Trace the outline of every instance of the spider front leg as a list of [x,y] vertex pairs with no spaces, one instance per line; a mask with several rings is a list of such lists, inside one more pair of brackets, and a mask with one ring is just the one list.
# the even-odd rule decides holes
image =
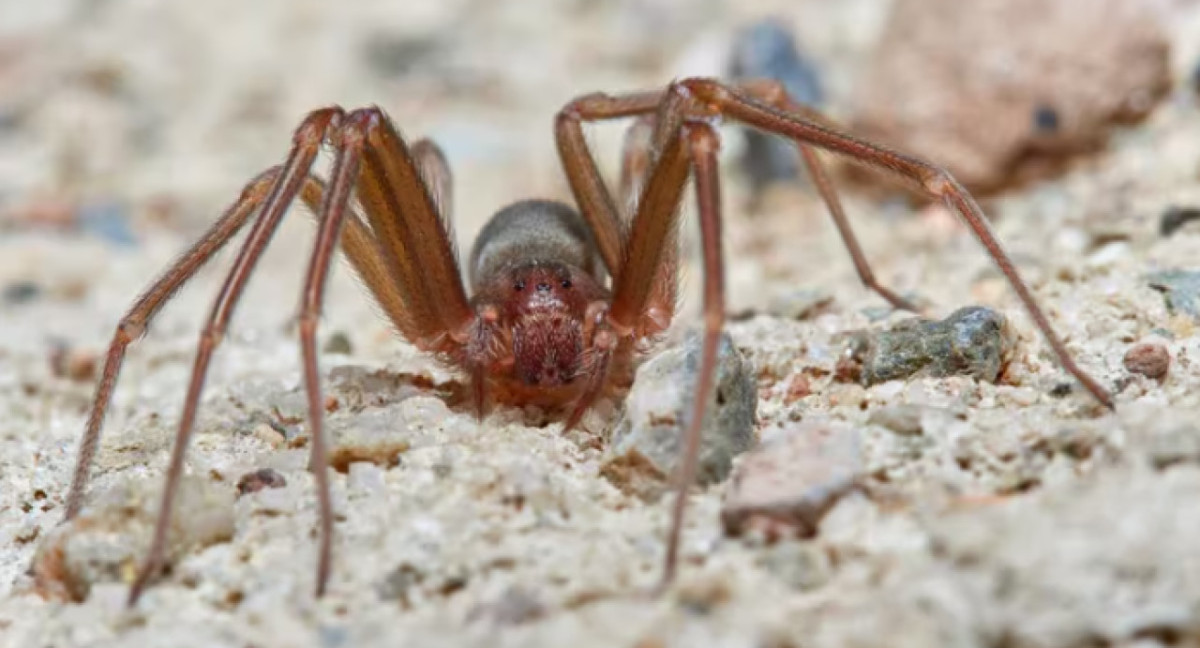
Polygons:
[[[425,350],[447,354],[459,352],[476,320],[467,303],[459,272],[449,222],[444,216],[449,206],[451,174],[439,147],[427,140],[421,140],[410,150],[381,109],[371,108],[352,111],[334,137],[335,156],[328,191],[306,187],[301,196],[311,208],[317,206],[319,228],[303,292],[300,319],[300,340],[309,413],[311,461],[317,485],[320,529],[316,586],[317,597],[324,594],[331,569],[333,522],[323,424],[323,408],[316,350],[316,336],[332,254],[339,240],[356,271],[402,335]],[[372,227],[368,229],[348,212],[350,198],[356,192]]]
[[341,109],[325,109],[311,114],[296,132],[294,146],[278,175],[246,240],[216,299],[200,337],[183,411],[173,446],[166,479],[148,552],[130,588],[127,603],[131,607],[135,605],[149,579],[160,569],[165,549],[165,542],[186,451],[192,432],[207,370],[213,352],[223,336],[249,276],[295,195],[301,190],[322,143],[329,132],[338,128],[343,115]]
[[98,448],[103,424],[128,346],[140,337],[165,303],[208,261],[219,252],[244,225],[266,198],[278,175],[278,167],[263,173],[248,184],[239,198],[201,238],[140,296],[119,323],[107,350],[105,363],[93,397],[86,426],[77,451],[76,463],[66,501],[64,521],[72,521],[80,511],[90,478],[90,472]]
[[[135,604],[150,577],[160,569],[175,496],[210,357],[223,335],[250,273],[289,205],[297,195],[316,210],[320,226],[304,288],[300,322],[301,347],[309,409],[311,464],[316,479],[320,526],[316,588],[318,596],[324,593],[331,565],[332,520],[315,338],[330,260],[339,237],[352,264],[403,335],[430,350],[453,349],[470,314],[454,262],[453,248],[420,171],[437,168],[428,151],[413,158],[379,109],[358,110],[347,116],[339,107],[313,112],[297,130],[293,151],[277,172],[260,214],[218,296],[201,337],[148,554],[130,588],[129,605]],[[328,190],[308,173],[323,140],[333,144],[335,157]],[[369,230],[356,216],[347,217],[350,197],[356,190],[372,226]],[[448,191],[448,171],[438,182],[438,189]]]

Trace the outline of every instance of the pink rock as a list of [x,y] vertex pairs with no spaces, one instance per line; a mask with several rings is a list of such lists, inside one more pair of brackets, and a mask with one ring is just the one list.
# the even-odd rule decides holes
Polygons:
[[722,522],[728,535],[738,535],[749,532],[758,532],[773,540],[783,537],[810,537],[815,534],[820,520],[838,499],[856,486],[863,472],[858,431],[848,425],[829,422],[801,424],[774,437],[743,458],[736,466],[722,506]]
[[860,90],[854,102],[854,132],[923,157],[944,166],[971,190],[986,191],[1055,171],[1068,154],[1103,146],[1110,124],[1144,118],[1169,89],[1169,44],[1157,2],[1138,0],[897,0],[871,63],[857,85]]

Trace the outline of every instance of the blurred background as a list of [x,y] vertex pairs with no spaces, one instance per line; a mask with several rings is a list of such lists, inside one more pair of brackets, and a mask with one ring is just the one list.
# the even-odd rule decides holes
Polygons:
[[[493,210],[523,196],[569,197],[551,137],[553,115],[565,102],[582,93],[657,88],[682,75],[773,75],[853,131],[921,154],[946,165],[979,194],[1002,197],[1063,173],[1139,133],[1128,129],[1166,103],[1189,107],[1200,47],[1200,10],[1188,0],[975,0],[752,0],[529,0],[518,3],[459,0],[432,2],[280,0],[163,3],[146,0],[0,1],[0,277],[7,310],[34,294],[87,299],[104,314],[94,336],[104,337],[135,289],[215,219],[248,178],[284,157],[293,129],[308,110],[329,104],[382,106],[408,137],[432,136],[444,147],[455,172],[455,220],[463,249]],[[856,283],[823,211],[801,181],[788,181],[790,160],[730,132],[725,140],[726,207],[732,226],[727,245],[754,258],[730,268],[734,309],[755,304],[770,281],[830,277]],[[898,255],[885,244],[894,236],[878,219],[904,218],[912,208],[874,175],[840,174],[865,242],[878,239],[876,262],[886,268]],[[289,285],[298,282],[311,230],[306,218],[292,218],[264,265]],[[614,176],[623,127],[593,127],[592,143],[610,177]],[[1195,145],[1178,143],[1186,164],[1170,164],[1172,180],[1194,177]],[[901,285],[920,284],[937,269],[890,270]],[[779,239],[804,243],[818,262],[798,266],[793,244],[778,250]]]
[[[8,228],[17,220],[74,220],[98,210],[122,210],[135,225],[155,217],[186,226],[210,221],[246,178],[283,157],[293,128],[308,110],[334,102],[349,107],[380,104],[409,137],[433,136],[443,145],[458,175],[464,220],[485,218],[476,212],[528,194],[566,195],[551,136],[553,113],[573,96],[589,92],[655,88],[682,74],[724,74],[736,28],[763,16],[778,16],[806,47],[834,105],[850,92],[850,73],[878,34],[886,3],[875,0],[731,3],[677,0],[486,2],[476,0],[418,3],[370,1],[341,6],[319,1],[268,0],[263,2],[165,3],[131,0],[55,0],[34,5],[16,0],[0,4],[0,211]],[[596,135],[602,154],[612,152],[621,133]]]

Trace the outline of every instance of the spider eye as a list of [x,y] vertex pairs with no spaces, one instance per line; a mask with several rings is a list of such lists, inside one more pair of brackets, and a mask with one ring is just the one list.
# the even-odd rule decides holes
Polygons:
[[519,292],[525,289],[526,285],[524,281],[517,281],[513,286],[514,290]]
[[568,279],[564,279],[561,283],[561,287],[565,289],[570,289],[572,286],[572,282]]

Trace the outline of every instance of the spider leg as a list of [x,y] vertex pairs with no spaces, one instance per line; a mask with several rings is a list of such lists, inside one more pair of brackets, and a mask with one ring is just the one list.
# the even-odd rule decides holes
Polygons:
[[[875,292],[897,309],[920,312],[919,307],[878,282],[852,229],[836,190],[816,150],[796,140],[796,146],[813,182],[822,198],[849,253],[861,282],[869,289]],[[824,119],[816,111],[792,99],[780,82],[763,80],[743,83],[739,87],[748,94],[781,110],[800,114],[808,118]]]
[[411,145],[410,150],[419,170],[422,179],[429,190],[448,234],[451,230],[453,210],[452,194],[453,186],[453,176],[448,162],[441,148],[432,139],[422,138]]
[[943,202],[963,219],[1004,275],[1054,352],[1061,366],[1072,375],[1103,405],[1113,409],[1113,397],[1103,386],[1078,366],[999,242],[975,200],[947,170],[923,160],[840,132],[817,121],[795,114],[790,114],[756,100],[752,95],[710,79],[689,79],[680,83],[697,101],[716,113],[766,131],[789,137],[798,142],[846,156],[851,162],[893,174],[927,195]]
[[[701,429],[714,381],[717,345],[724,320],[724,290],[720,232],[720,199],[716,153],[720,144],[714,128],[707,121],[713,116],[695,103],[684,87],[674,83],[669,91],[655,95],[654,105],[643,95],[620,96],[590,95],[574,101],[562,111],[590,121],[629,116],[655,115],[649,149],[650,166],[624,246],[621,269],[614,279],[612,304],[604,321],[611,331],[625,338],[663,330],[654,319],[656,300],[664,293],[646,278],[658,278],[666,266],[674,282],[674,263],[680,203],[690,171],[695,169],[705,269],[704,300],[705,323],[701,361],[690,417],[682,436],[682,461],[673,478],[677,496],[672,510],[660,589],[671,582],[676,572],[680,537],[689,489],[697,469]],[[584,148],[564,158],[564,167],[570,162],[577,169],[593,168],[585,173],[587,183],[602,187],[589,153]],[[585,394],[569,421],[569,426],[591,402]],[[644,153],[626,151],[627,164]],[[573,158],[586,157],[582,162]]]
[[[366,143],[357,189],[358,197],[405,304],[407,319],[396,323],[407,339],[426,351],[454,353],[467,343],[475,316],[467,300],[451,232],[423,178],[421,165],[383,112],[377,108],[363,109],[360,119]],[[429,163],[429,156],[420,159]]]
[[[623,148],[619,190],[622,202],[632,215],[636,213],[640,195],[645,186],[656,159],[654,144],[663,141],[662,122],[651,115],[645,115],[636,119],[627,131]],[[641,324],[635,338],[651,337],[667,329],[674,316],[677,307],[678,277],[678,236],[672,236],[663,243],[663,255],[652,283],[654,289],[650,296]]]
[[[356,213],[345,219],[339,241],[339,245],[355,271],[384,313],[393,323],[406,319],[405,304],[381,250],[371,229]],[[299,196],[316,220],[323,213],[326,185],[320,178],[310,175],[302,188]]]
[[311,112],[295,133],[293,147],[277,176],[259,214],[215,301],[207,322],[201,333],[184,407],[176,436],[149,550],[130,588],[127,603],[131,607],[135,604],[148,581],[161,567],[168,528],[179,480],[182,475],[184,457],[194,424],[199,401],[211,356],[224,333],[238,300],[253,269],[291,202],[308,177],[308,172],[327,133],[338,128],[344,114],[340,108],[329,108]]
[[[718,142],[712,122],[724,116],[767,131],[793,138],[805,153],[810,146],[849,156],[852,161],[900,176],[924,192],[943,201],[962,216],[1009,281],[1066,370],[1078,379],[1100,402],[1112,408],[1110,393],[1076,365],[988,226],[974,200],[945,170],[926,162],[838,132],[800,105],[793,115],[757,101],[753,95],[709,79],[690,79],[673,83],[665,94],[587,95],[568,104],[559,114],[560,152],[577,199],[591,201],[591,209],[597,210],[607,193],[580,133],[563,137],[563,124],[577,128],[580,122],[656,114],[652,151],[653,165],[624,245],[620,271],[615,275],[613,301],[607,320],[612,330],[623,337],[633,333],[637,318],[645,316],[651,290],[645,277],[654,277],[663,256],[663,245],[678,223],[677,207],[690,166],[695,169],[705,263],[705,329],[697,395],[684,437],[682,466],[676,474],[677,499],[673,508],[662,585],[668,584],[674,576],[688,487],[696,469],[702,420],[714,376],[717,340],[724,318],[723,265],[720,254],[719,194],[716,153]],[[853,254],[857,248],[835,195],[828,187],[822,192]],[[817,177],[828,179],[810,151],[804,156]],[[689,140],[686,153],[680,143],[681,136]]]
[[329,189],[325,194],[320,213],[318,232],[305,282],[299,319],[300,341],[304,367],[305,388],[308,397],[311,452],[310,469],[314,472],[317,488],[320,525],[320,539],[316,580],[316,596],[323,596],[330,572],[333,528],[333,515],[328,476],[328,460],[323,428],[324,411],[316,350],[316,334],[331,260],[348,212],[348,206],[359,170],[364,147],[363,112],[357,111],[350,114],[335,136],[339,139],[333,143],[335,152]]
[[[316,350],[316,335],[330,261],[339,239],[351,263],[403,334],[417,344],[439,351],[453,351],[464,328],[476,320],[467,305],[457,265],[448,219],[442,217],[426,183],[432,181],[434,193],[449,191],[450,172],[439,149],[427,140],[420,141],[410,154],[382,111],[372,107],[351,112],[335,135],[335,158],[327,191],[315,179],[303,188],[301,198],[318,213],[319,230],[306,280],[300,319],[301,342],[312,444],[311,466],[316,475],[321,528],[316,581],[317,597],[324,594],[330,572],[333,530],[323,423],[323,408]],[[356,188],[371,226],[370,230],[348,209],[350,197]],[[454,310],[460,300],[462,312]],[[413,264],[413,255],[423,256]]]
[[481,417],[486,399],[486,374],[494,347],[495,321],[476,316],[467,299],[459,269],[452,226],[449,219],[451,176],[443,154],[431,141],[421,140],[409,148],[385,114],[377,108],[369,108],[363,118],[367,146],[356,191],[403,306],[394,320],[403,335],[421,349],[449,356],[462,363],[470,376],[477,412]]
[[636,210],[638,198],[653,164],[653,143],[655,139],[656,122],[651,116],[645,115],[636,119],[626,132],[623,144],[618,194],[622,207],[622,221]]
[[689,488],[694,481],[698,467],[700,440],[710,394],[714,391],[718,342],[725,318],[724,267],[721,244],[721,202],[718,158],[720,141],[715,128],[705,120],[685,125],[694,174],[695,187],[701,231],[704,278],[703,306],[704,320],[701,361],[696,380],[695,394],[684,437],[681,463],[675,474],[676,498],[673,505],[661,588],[667,586],[673,579],[678,562],[678,550]]
[[[85,431],[80,443],[72,482],[66,501],[65,522],[74,519],[80,511],[90,477],[90,471],[99,443],[103,423],[127,348],[134,341],[141,335],[170,297],[228,242],[245,224],[249,218],[263,203],[279,175],[281,167],[274,167],[263,172],[246,186],[241,195],[199,241],[180,257],[135,303],[121,320],[107,352],[105,365],[93,399]],[[383,263],[369,229],[357,217],[348,219],[341,236],[341,247],[380,305],[387,311],[401,305],[392,285],[383,270]],[[314,215],[320,215],[324,186],[316,177],[309,176],[301,191],[301,197],[310,207]]]
[[916,305],[878,282],[850,225],[835,189],[816,151],[807,146],[798,145],[799,152],[810,176],[827,206],[829,212],[849,254],[862,284],[879,295],[897,309],[918,313],[922,310]]
[[128,345],[139,338],[169,298],[225,245],[240,230],[266,197],[278,174],[278,167],[262,173],[248,184],[239,198],[202,237],[142,294],[120,321],[108,348],[102,373],[93,398],[84,434],[80,442],[72,481],[66,501],[64,520],[69,522],[79,513],[90,477],[90,472],[99,443],[103,424]]
[[[413,296],[413,287],[422,288],[426,274],[415,280],[398,272],[376,230],[349,209],[349,195],[355,187],[375,200],[364,203],[365,212],[372,223],[386,231],[398,211],[380,212],[381,194],[395,189],[377,184],[392,169],[371,169],[378,174],[369,178],[360,173],[365,140],[381,120],[387,122],[378,109],[358,110],[347,119],[339,107],[312,112],[295,132],[294,145],[286,163],[263,172],[246,186],[241,195],[209,231],[140,297],[122,319],[113,338],[80,446],[74,478],[67,500],[67,521],[76,516],[81,506],[108,405],[128,345],[138,337],[173,293],[222,247],[259,211],[258,217],[215,302],[201,337],[149,551],[130,589],[128,603],[135,604],[149,579],[161,566],[174,498],[211,354],[220,341],[250,273],[293,198],[298,195],[318,219],[320,228],[306,284],[301,316],[301,340],[313,440],[312,465],[316,471],[321,527],[317,581],[318,596],[328,580],[331,551],[332,523],[327,477],[319,468],[326,464],[315,350],[315,333],[330,259],[337,242],[378,303],[406,337],[416,342],[432,337],[439,352],[453,348],[454,329],[447,336],[441,321],[415,318],[409,309],[424,306],[426,315],[441,296],[435,292],[448,283],[461,294],[461,282],[454,264],[451,277]],[[412,240],[424,246],[432,222],[436,238],[422,261],[436,264],[433,273],[455,259],[449,220],[450,171],[440,150],[431,141],[420,140],[402,173],[428,183],[443,217],[435,208],[418,214],[433,215],[404,234],[411,250]],[[326,136],[337,148],[332,189],[308,172]],[[384,162],[395,162],[395,150],[384,151]],[[430,337],[419,334],[442,329]]]
[[619,210],[609,190],[605,185],[587,144],[582,128],[582,122],[653,114],[660,102],[662,92],[649,92],[615,98],[600,94],[581,97],[567,104],[556,116],[555,136],[560,158],[572,192],[582,215],[591,228],[610,276],[616,277],[621,269],[624,235]]

